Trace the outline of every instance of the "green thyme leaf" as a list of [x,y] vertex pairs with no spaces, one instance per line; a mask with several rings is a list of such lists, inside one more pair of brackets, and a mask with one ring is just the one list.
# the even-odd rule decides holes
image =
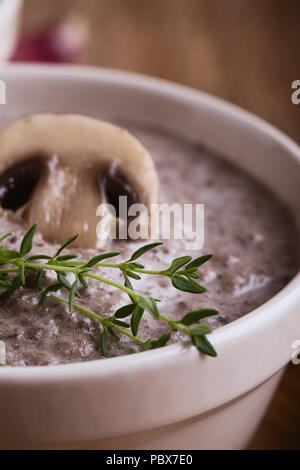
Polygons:
[[189,272],[189,277],[192,278],[196,279],[200,279],[200,275],[198,273],[194,272]]
[[169,340],[171,336],[172,331],[171,328],[168,332],[163,335],[157,340],[153,340],[145,343],[145,345],[143,345],[143,350],[156,349],[165,346]]
[[84,277],[84,273],[79,273],[78,276],[79,280],[84,287],[87,288],[88,288],[88,284],[85,278]]
[[91,259],[88,263],[83,266],[83,268],[90,268],[94,266],[105,259],[113,257],[120,255],[120,253],[118,252],[113,252],[109,253],[106,253],[98,255]]
[[204,308],[203,309],[195,310],[188,313],[179,321],[177,322],[186,326],[190,326],[198,321],[208,317],[216,315],[219,313],[217,310]]
[[9,288],[10,287],[10,283],[6,280],[1,278],[0,281],[0,286],[5,288]]
[[190,335],[193,336],[200,336],[208,334],[210,334],[212,331],[211,327],[205,324],[198,324],[198,325],[191,329],[190,331]]
[[134,252],[129,261],[134,261],[140,257],[147,252],[163,244],[161,242],[158,242],[154,243],[148,244],[140,248],[136,251]]
[[[68,281],[65,273],[63,272],[57,272],[57,277],[59,282],[61,282],[62,286],[63,287],[64,287],[69,291],[73,290],[72,289],[72,286]],[[74,295],[79,298],[80,298],[80,294],[76,291]]]
[[155,299],[149,296],[140,296],[140,298],[138,304],[144,309],[151,314],[154,318],[158,319],[160,314],[157,306],[156,301]]
[[6,279],[7,275],[8,274],[0,274],[0,286],[5,288],[9,288],[10,286],[10,282]]
[[106,357],[107,357],[108,353],[108,339],[106,327],[104,325],[103,330],[101,337],[101,351],[103,356]]
[[108,327],[108,329],[107,327],[108,331],[111,335],[112,336],[117,340],[119,341],[120,339],[120,337],[113,328],[114,327]]
[[[124,281],[124,286],[133,291],[134,290],[132,285],[127,275],[125,274],[127,273],[124,273],[125,283]],[[129,297],[133,303],[136,303],[136,300],[132,295],[128,294]]]
[[57,258],[64,249],[71,244],[78,238],[79,234],[78,232],[77,234],[71,237],[64,243],[61,246],[57,251],[53,257],[53,258]]
[[132,313],[136,306],[137,305],[133,303],[124,306],[118,309],[114,314],[115,318],[125,318],[132,314]]
[[203,293],[207,290],[206,289],[190,279],[187,279],[180,275],[176,274],[171,277],[171,279],[172,283],[175,288],[182,291],[192,293],[199,294]]
[[70,291],[72,287],[70,283],[68,281],[66,277],[65,273],[59,272],[57,272],[57,278],[58,280],[62,285],[64,287],[68,290]]
[[78,284],[78,279],[75,279],[75,280],[72,285],[70,290],[69,297],[69,311],[71,312],[73,308],[73,304],[74,296],[75,296]]
[[27,257],[28,261],[39,260],[47,260],[51,259],[51,257],[47,255],[38,254],[36,255],[30,256],[28,259]]
[[174,259],[169,269],[168,270],[169,273],[172,274],[174,273],[183,266],[191,260],[193,258],[190,256],[185,256],[181,257]]
[[67,261],[77,258],[77,255],[71,254],[66,254],[68,255],[64,255],[57,257],[57,261]]
[[126,272],[127,276],[128,276],[136,280],[140,280],[141,278],[140,276],[133,272],[127,270]]
[[125,286],[126,287],[131,290],[133,290],[133,287],[131,283],[126,274],[124,274],[125,280],[124,284]]
[[20,274],[17,274],[13,279],[10,285],[10,293],[12,294],[16,292],[22,285],[22,278]]
[[12,250],[6,250],[0,249],[0,263],[3,264],[9,263],[9,262],[14,260],[20,257],[20,253],[16,251]]
[[13,232],[8,232],[10,233],[7,233],[4,235],[0,237],[0,243],[3,241],[7,238],[13,235]]
[[217,354],[213,346],[212,345],[205,336],[192,336],[192,343],[196,346],[198,350],[205,354],[216,358]]
[[37,223],[35,223],[27,232],[24,237],[21,243],[20,250],[21,255],[24,256],[32,250],[33,240],[35,233],[37,229]]
[[44,290],[41,297],[41,301],[43,309],[46,309],[48,305],[48,294],[55,292],[56,292],[61,288],[61,284],[59,283],[48,286],[45,290]]
[[136,268],[140,269],[144,269],[145,266],[141,264],[133,262],[131,263],[126,263],[126,267],[130,269],[134,269]]
[[134,309],[131,316],[131,329],[134,336],[137,336],[140,322],[144,312],[144,309],[137,304]]
[[212,254],[208,254],[197,258],[190,262],[186,267],[187,270],[191,270],[191,269],[200,267],[201,265],[205,263],[213,257],[213,255]]
[[43,271],[44,270],[40,269],[37,274],[37,286],[40,291],[42,291],[44,286],[43,279]]
[[115,318],[112,321],[115,325],[126,328],[128,328],[131,326],[128,323],[121,321]]

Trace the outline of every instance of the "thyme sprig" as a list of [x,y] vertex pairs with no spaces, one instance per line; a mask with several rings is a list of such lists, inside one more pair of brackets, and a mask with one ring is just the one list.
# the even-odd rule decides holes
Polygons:
[[[11,294],[22,288],[26,288],[25,283],[26,272],[36,272],[36,287],[41,293],[41,304],[44,309],[48,308],[49,299],[67,304],[70,312],[74,309],[102,324],[100,347],[103,356],[108,357],[110,339],[120,341],[120,335],[125,335],[140,345],[143,350],[155,349],[166,345],[170,339],[172,333],[175,329],[184,332],[198,350],[205,354],[213,357],[218,355],[206,336],[213,330],[206,324],[197,322],[208,317],[218,314],[217,310],[204,308],[189,312],[178,321],[173,320],[160,313],[158,305],[159,300],[151,296],[146,296],[134,290],[130,278],[140,280],[142,275],[154,275],[168,277],[175,289],[195,294],[202,294],[206,289],[196,281],[200,278],[197,270],[213,256],[209,254],[193,259],[189,256],[176,257],[167,269],[161,270],[150,270],[136,261],[145,253],[163,244],[159,242],[148,244],[136,250],[128,260],[120,263],[106,262],[110,259],[119,256],[120,252],[111,252],[99,254],[87,261],[80,261],[75,254],[62,254],[80,235],[75,235],[66,241],[56,252],[52,257],[45,254],[30,255],[37,227],[35,223],[25,235],[21,242],[19,251],[7,249],[2,243],[13,234],[9,232],[0,238],[0,287],[5,289]],[[76,302],[75,298],[80,298],[79,287],[88,288],[88,279],[95,280],[121,290],[128,295],[130,302],[115,311],[111,317],[103,317]],[[151,339],[143,340],[138,335],[139,326],[145,310],[156,319],[165,322],[168,326],[168,331],[158,339]],[[97,267],[117,269],[122,272],[124,279],[124,285],[94,273]],[[45,287],[43,272],[52,271],[56,273],[57,281]],[[70,283],[67,277],[68,272],[72,274],[74,280]],[[67,298],[63,297],[61,292],[67,292]]]

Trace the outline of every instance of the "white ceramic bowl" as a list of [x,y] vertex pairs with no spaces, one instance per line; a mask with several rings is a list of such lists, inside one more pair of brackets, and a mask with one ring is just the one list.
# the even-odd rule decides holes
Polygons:
[[[291,358],[291,343],[300,337],[300,278],[298,274],[283,290],[269,301],[244,317],[215,331],[210,338],[219,354],[217,358],[203,357],[193,347],[185,349],[180,343],[162,349],[116,358],[85,363],[46,367],[12,368],[0,367],[0,447],[126,448],[187,449],[243,448],[254,432],[270,400],[284,368]],[[48,67],[13,65],[0,68],[0,76],[7,84],[8,104],[0,107],[0,120],[10,120],[17,114],[36,112],[76,112],[97,116],[127,118],[161,127],[221,152],[271,187],[291,208],[300,226],[300,148],[283,134],[261,120],[232,105],[203,93],[164,81],[116,71],[77,67]]]
[[23,0],[0,0],[0,62],[6,61],[10,56],[14,49],[18,34],[19,28],[20,11],[22,6]]

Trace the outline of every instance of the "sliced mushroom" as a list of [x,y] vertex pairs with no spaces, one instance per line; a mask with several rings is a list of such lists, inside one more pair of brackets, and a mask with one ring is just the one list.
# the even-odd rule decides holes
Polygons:
[[97,247],[96,227],[99,220],[95,213],[99,204],[104,202],[116,204],[119,195],[127,195],[130,203],[136,202],[145,204],[147,208],[159,201],[159,180],[152,158],[144,147],[126,130],[105,122],[91,118],[77,115],[63,115],[39,114],[15,121],[0,132],[0,204],[4,208],[14,210],[21,209],[24,218],[28,224],[39,222],[39,229],[49,242],[62,242],[75,233],[79,232],[78,246]]

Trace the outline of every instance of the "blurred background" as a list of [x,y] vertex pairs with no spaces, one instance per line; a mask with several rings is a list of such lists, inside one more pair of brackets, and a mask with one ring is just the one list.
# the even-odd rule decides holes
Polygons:
[[48,25],[59,21],[63,15],[79,13],[82,22],[76,26],[82,37],[83,49],[76,60],[86,64],[123,69],[152,75],[186,84],[204,90],[231,101],[263,117],[277,126],[300,142],[300,108],[291,103],[291,82],[300,78],[300,26],[300,2],[296,0],[102,0],[25,0],[23,29],[25,34],[39,31]]
[[[293,81],[300,78],[300,2],[295,0],[86,0],[25,0],[22,18],[22,38],[11,60],[32,60],[57,62],[73,62],[132,71],[179,82],[208,92],[235,103],[260,116],[281,129],[300,143],[300,105],[292,105],[291,98]],[[251,449],[300,449],[300,367],[290,365],[288,370],[267,414],[251,444]]]

